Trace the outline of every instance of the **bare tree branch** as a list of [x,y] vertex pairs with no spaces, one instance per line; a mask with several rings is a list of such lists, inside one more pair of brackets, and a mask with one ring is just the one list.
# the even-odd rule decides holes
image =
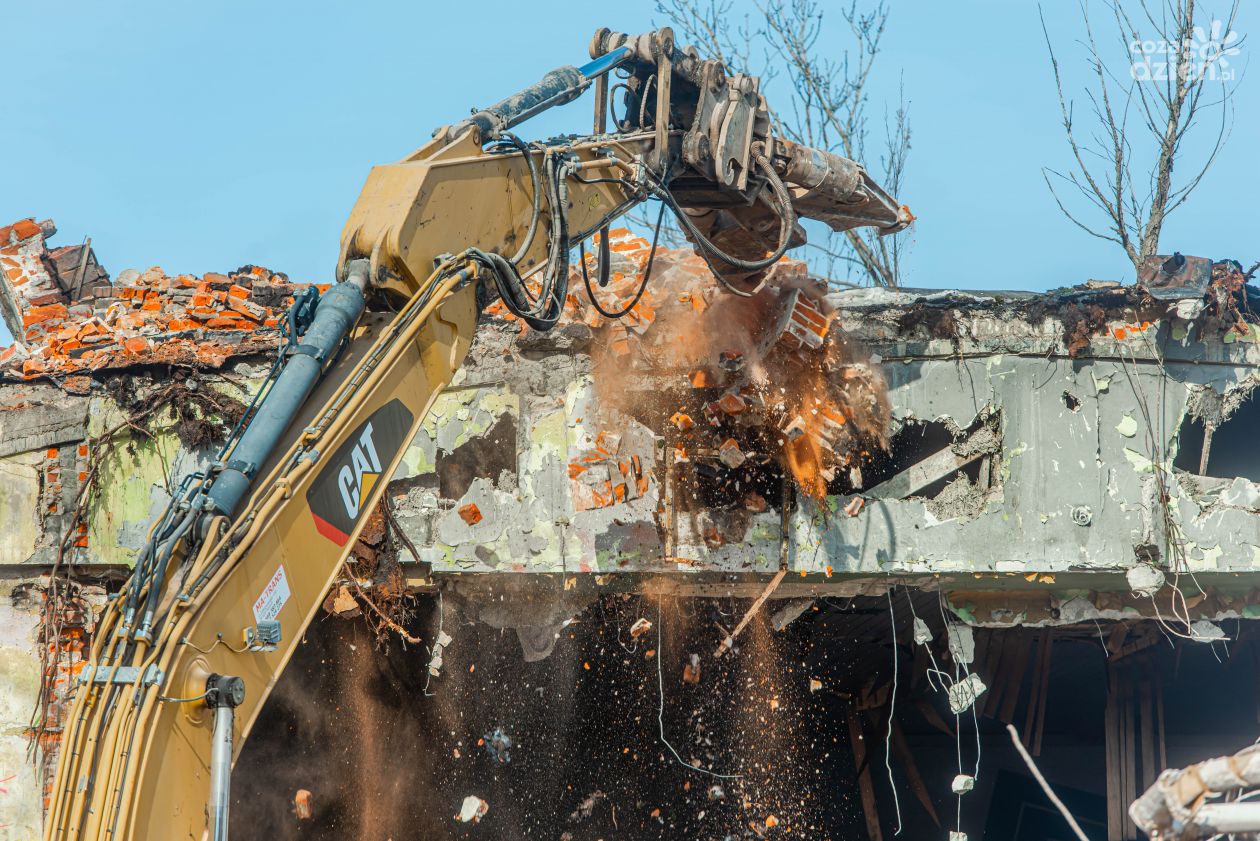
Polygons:
[[[796,142],[836,152],[868,166],[877,157],[882,171],[875,175],[892,196],[901,193],[911,141],[910,122],[903,89],[895,110],[884,115],[884,147],[879,153],[868,147],[869,86],[889,17],[886,0],[878,0],[868,9],[860,9],[856,0],[835,11],[847,31],[848,49],[833,57],[822,45],[832,7],[823,0],[753,0],[757,13],[734,28],[729,19],[733,0],[657,0],[656,7],[682,37],[719,58],[733,70],[762,76],[763,86],[778,66],[791,93],[786,111],[773,115],[785,135]],[[899,284],[904,243],[899,237],[881,237],[871,229],[825,234],[826,246],[817,246],[810,257],[819,273],[859,279],[866,283],[894,287]],[[763,54],[756,66],[751,66],[756,52]]]
[[[1228,56],[1236,54],[1243,41],[1233,31],[1239,0],[1233,0],[1226,18],[1213,18],[1204,26],[1200,0],[1105,0],[1115,25],[1116,53],[1109,59],[1100,49],[1088,0],[1081,0],[1080,11],[1085,33],[1082,42],[1092,81],[1084,94],[1090,103],[1095,127],[1086,143],[1081,141],[1074,125],[1072,103],[1065,93],[1058,58],[1042,13],[1042,24],[1067,141],[1076,169],[1069,176],[1048,168],[1042,171],[1051,195],[1065,217],[1091,235],[1120,245],[1136,269],[1159,251],[1159,240],[1169,215],[1187,201],[1216,160],[1229,135],[1232,122],[1232,97],[1239,80],[1228,68]],[[1220,110],[1220,123],[1201,163],[1185,181],[1177,183],[1174,176],[1187,138],[1213,108]],[[1085,222],[1083,216],[1066,204],[1055,189],[1050,174],[1074,186],[1103,225]],[[1130,112],[1134,111],[1143,132],[1131,137]],[[1124,82],[1117,66],[1124,67],[1130,81]],[[1145,181],[1141,194],[1135,184]],[[1219,84],[1220,98],[1212,95]]]

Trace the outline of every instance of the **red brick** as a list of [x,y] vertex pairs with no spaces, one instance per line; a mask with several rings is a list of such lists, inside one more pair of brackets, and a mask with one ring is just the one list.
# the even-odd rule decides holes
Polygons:
[[260,320],[266,312],[257,305],[252,303],[245,299],[237,297],[230,297],[227,302],[229,308],[253,320]]
[[68,314],[67,308],[61,304],[54,304],[48,306],[34,307],[25,311],[23,319],[23,326],[27,327],[54,319],[65,319]]
[[9,226],[4,227],[0,227],[0,244],[8,244],[12,236],[16,233],[16,240],[20,242],[29,238],[37,234],[41,233],[41,228],[34,222],[33,217],[16,222]]

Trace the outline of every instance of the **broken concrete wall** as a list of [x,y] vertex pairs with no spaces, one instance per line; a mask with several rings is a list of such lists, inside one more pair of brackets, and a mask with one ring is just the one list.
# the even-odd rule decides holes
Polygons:
[[16,341],[0,355],[0,474],[6,478],[0,493],[0,565],[51,565],[62,562],[90,565],[128,565],[143,542],[153,516],[164,508],[176,481],[213,460],[225,426],[233,425],[265,376],[280,340],[279,317],[306,287],[261,267],[245,266],[228,274],[167,276],[160,268],[122,271],[112,284],[87,244],[50,249],[47,241],[56,231],[54,223],[26,219],[0,229],[1,302]]
[[243,359],[221,375],[211,372],[181,375],[174,383],[158,373],[114,374],[84,394],[68,394],[63,388],[39,382],[0,384],[0,474],[5,477],[0,493],[0,565],[35,565],[48,567],[60,561],[85,565],[129,566],[143,544],[153,517],[165,508],[176,483],[183,475],[205,468],[217,454],[216,444],[262,379],[268,367],[264,359],[255,365]]
[[[1121,575],[1140,561],[1217,578],[1255,570],[1260,558],[1260,476],[1229,475],[1228,418],[1245,410],[1260,358],[1255,326],[1226,318],[1212,292],[1159,306],[1138,290],[1109,285],[1039,295],[853,290],[817,302],[887,384],[892,452],[875,451],[831,479],[820,498],[767,482],[714,502],[703,485],[739,482],[748,467],[720,463],[721,453],[682,449],[682,415],[659,409],[706,386],[660,348],[689,338],[663,321],[672,295],[700,314],[718,298],[701,265],[685,253],[661,252],[656,297],[646,296],[625,323],[593,318],[574,302],[565,324],[544,335],[494,311],[484,319],[467,362],[409,448],[390,490],[400,522],[435,575],[471,572],[690,574],[774,571],[781,564],[821,585],[895,575],[983,580],[986,587],[1045,589],[1053,579],[1100,589],[1125,588]],[[176,477],[207,463],[215,448],[187,434],[186,419],[172,408],[145,419],[149,435],[135,435],[123,421],[170,383],[168,372],[187,372],[183,403],[196,391],[240,403],[266,370],[278,309],[294,289],[283,276],[249,267],[231,275],[168,278],[159,271],[122,273],[111,297],[81,319],[61,312],[38,324],[27,352],[39,365],[9,363],[10,382],[0,385],[0,467],[10,479],[0,497],[0,556],[5,564],[52,564],[63,540],[77,563],[128,564]],[[1213,421],[1212,476],[1182,469],[1180,439],[1188,417]],[[99,475],[82,532],[67,536],[68,518],[88,474]],[[619,238],[620,282],[633,283],[646,244]],[[740,355],[713,342],[714,370]],[[91,450],[113,429],[118,438],[104,458]],[[83,347],[97,347],[85,371]],[[252,321],[242,307],[266,308]]]
[[[1241,461],[1260,351],[1256,329],[1236,309],[1249,293],[1226,267],[1232,285],[1197,288],[1178,300],[1158,300],[1142,288],[1099,284],[1042,295],[858,290],[823,297],[810,279],[790,270],[772,278],[781,297],[809,302],[804,309],[721,310],[725,300],[692,254],[661,252],[656,284],[621,322],[602,319],[571,295],[563,324],[549,334],[532,331],[493,307],[483,320],[467,362],[414,439],[390,488],[391,502],[422,563],[410,578],[489,572],[548,574],[640,577],[669,572],[680,586],[709,586],[743,574],[746,588],[783,566],[793,573],[779,595],[879,590],[891,581],[945,589],[959,615],[979,624],[1056,623],[1150,613],[1153,603],[1129,598],[1130,573],[1149,578],[1189,571],[1204,616],[1250,616],[1257,596],[1248,576],[1260,559],[1260,468]],[[217,441],[268,369],[279,311],[297,289],[283,276],[248,266],[230,275],[168,277],[158,270],[123,272],[104,298],[72,304],[92,314],[26,303],[27,345],[1,362],[8,382],[0,383],[1,563],[10,567],[128,566],[178,477],[209,464]],[[742,365],[758,365],[765,346],[748,339],[767,320],[798,346],[820,344],[829,323],[850,349],[840,366],[821,373],[870,376],[890,414],[866,417],[884,436],[851,437],[844,446],[859,457],[825,468],[823,493],[811,494],[785,463],[756,452],[791,436],[749,390],[723,386]],[[647,243],[618,234],[610,301],[629,296],[642,272]],[[32,222],[26,244],[51,277],[59,263]],[[833,435],[858,426],[860,412],[848,406],[827,420]],[[721,312],[717,330],[699,337],[687,328]]]
[[[899,430],[896,446],[913,449],[916,430],[935,423],[949,431],[951,458],[910,493],[887,497],[867,483],[864,510],[852,517],[843,513],[854,494],[829,494],[824,501],[800,496],[789,515],[786,542],[780,538],[781,510],[742,512],[721,544],[701,539],[698,517],[671,511],[664,454],[672,439],[669,427],[651,429],[620,411],[603,412],[586,333],[516,336],[515,325],[490,324],[478,334],[468,365],[440,408],[442,417],[417,436],[407,475],[394,483],[402,521],[436,573],[465,571],[598,572],[772,571],[784,553],[791,571],[811,575],[1000,575],[1004,586],[1025,586],[1028,574],[1122,573],[1141,559],[1167,565],[1168,526],[1157,500],[1164,487],[1178,559],[1187,571],[1216,574],[1256,571],[1260,541],[1257,486],[1248,479],[1178,481],[1173,472],[1183,420],[1204,391],[1226,395],[1250,392],[1260,359],[1255,333],[1217,335],[1190,318],[1133,323],[1117,305],[1085,348],[1070,352],[1065,297],[857,292],[832,295],[841,327],[880,360]],[[619,439],[609,462],[638,457],[648,480],[643,496],[591,509],[572,470],[605,441]],[[685,371],[627,378],[623,388],[648,394],[685,385]],[[492,463],[499,468],[466,484],[445,479],[461,465]],[[925,309],[952,325],[945,336],[935,327],[905,325]],[[472,502],[482,514],[475,526],[463,522],[458,511]],[[959,471],[977,460],[985,461],[983,481]]]
[[[777,598],[881,590],[897,583],[943,590],[955,613],[974,625],[1059,624],[1150,615],[1152,601],[1135,601],[1131,574],[1195,573],[1183,604],[1197,616],[1256,617],[1260,596],[1247,573],[1260,571],[1260,468],[1245,455],[1260,353],[1260,332],[1213,288],[1162,304],[1139,289],[1103,285],[1042,295],[860,290],[826,296],[809,278],[785,271],[774,294],[793,302],[774,331],[807,347],[817,314],[849,347],[843,364],[826,370],[880,382],[866,417],[887,427],[845,439],[854,459],[821,464],[822,493],[812,494],[784,462],[766,454],[802,430],[768,421],[754,394],[725,386],[739,366],[761,364],[738,318],[699,345],[715,357],[699,368],[665,352],[696,339],[668,321],[671,301],[699,315],[721,306],[703,267],[683,253],[660,254],[660,290],[643,298],[623,323],[595,319],[572,295],[566,322],[544,335],[492,310],[484,317],[468,359],[411,444],[388,490],[398,521],[420,555],[411,575],[463,595],[498,591],[473,612],[487,623],[546,632],[605,589],[639,587],[645,576],[694,595],[729,595],[735,581],[760,592],[767,575],[787,568]],[[5,315],[19,318],[22,340],[0,358],[0,568],[7,573],[0,657],[12,659],[0,697],[0,762],[23,756],[41,669],[34,617],[41,607],[29,579],[60,561],[91,575],[129,566],[179,477],[204,467],[272,363],[280,313],[295,291],[284,276],[247,266],[230,275],[168,277],[159,270],[127,271],[84,301],[56,280],[61,266],[96,264],[46,250],[47,229],[29,222],[5,241]],[[0,764],[23,796],[11,811],[0,781],[0,824],[28,827],[43,771]],[[626,300],[643,268],[624,262],[648,249],[622,238],[611,300]],[[52,646],[72,656],[54,669],[65,688],[85,632],[74,623]],[[849,405],[818,420],[833,442],[860,424]],[[57,301],[26,300],[15,279],[40,271]],[[534,580],[555,598],[528,600]],[[1251,294],[1238,283],[1227,301]]]

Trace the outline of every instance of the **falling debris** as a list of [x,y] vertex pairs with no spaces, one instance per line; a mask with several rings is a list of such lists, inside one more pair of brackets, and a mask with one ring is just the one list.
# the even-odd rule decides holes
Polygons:
[[955,776],[951,784],[951,791],[957,795],[961,795],[973,790],[976,781],[972,775],[960,774]]
[[511,738],[500,728],[496,728],[481,739],[488,755],[494,762],[501,764],[507,764],[511,762],[510,750],[513,745]]
[[591,818],[598,804],[607,800],[607,794],[600,790],[596,790],[582,800],[574,811],[569,815],[568,819],[570,823],[577,823]]
[[947,691],[947,696],[950,708],[957,715],[969,709],[986,690],[986,686],[977,674],[972,673],[950,686]]
[[653,623],[645,618],[641,617],[634,622],[629,631],[630,637],[636,639],[652,629]]
[[676,412],[670,417],[670,422],[675,428],[681,432],[685,432],[691,429],[695,426],[694,422],[690,416],[681,412]]
[[732,631],[724,637],[721,643],[714,653],[714,657],[721,657],[733,647],[735,638],[739,635],[778,587],[786,575],[787,569],[782,567],[775,574]]
[[723,442],[719,448],[719,461],[729,468],[735,469],[741,466],[748,459],[740,449],[738,444],[734,439],[728,438]]
[[750,492],[744,496],[743,503],[743,508],[752,513],[762,513],[767,510],[768,504],[763,496],[755,492]]
[[430,660],[428,664],[428,671],[431,676],[439,676],[443,663],[443,654],[444,650],[453,640],[451,636],[444,631],[439,631],[437,638],[431,650]]
[[695,685],[700,682],[701,670],[701,662],[698,654],[692,653],[689,658],[689,660],[684,666],[682,677],[683,682],[688,684]]
[[771,624],[775,631],[781,631],[813,607],[816,599],[810,598],[789,600],[771,615]]
[[312,794],[309,790],[303,789],[299,789],[294,796],[294,801],[293,812],[298,820],[309,820],[312,816],[313,812],[312,805]]
[[812,678],[809,681],[809,690],[811,694],[822,690],[824,684],[820,680]]
[[744,356],[741,352],[732,350],[726,350],[719,353],[719,367],[731,373],[737,373],[743,369],[746,361]]
[[[674,467],[704,477],[713,468],[726,471],[731,482],[746,482],[755,474],[771,470],[787,472],[806,495],[821,500],[837,475],[861,476],[861,466],[886,450],[891,417],[882,371],[831,325],[836,315],[825,284],[811,277],[804,262],[785,258],[768,274],[762,292],[748,299],[716,293],[702,258],[687,252],[656,253],[651,286],[640,295],[639,284],[653,245],[621,228],[609,233],[618,266],[604,296],[630,306],[629,323],[610,322],[599,316],[582,296],[569,297],[564,318],[579,320],[593,332],[594,380],[623,383],[627,373],[659,377],[663,384],[649,395],[610,394],[603,402],[666,434],[665,445],[675,453]],[[663,386],[685,370],[686,393]],[[506,318],[503,308],[495,303],[487,312]]]
[[459,812],[454,818],[461,823],[478,823],[487,813],[489,809],[488,803],[475,795],[468,795],[463,801]]

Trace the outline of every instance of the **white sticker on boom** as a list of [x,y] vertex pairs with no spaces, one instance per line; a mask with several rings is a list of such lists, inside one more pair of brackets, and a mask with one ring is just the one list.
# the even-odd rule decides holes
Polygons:
[[281,565],[271,579],[253,605],[253,612],[256,622],[272,620],[277,617],[281,609],[290,598],[291,593],[283,565]]

